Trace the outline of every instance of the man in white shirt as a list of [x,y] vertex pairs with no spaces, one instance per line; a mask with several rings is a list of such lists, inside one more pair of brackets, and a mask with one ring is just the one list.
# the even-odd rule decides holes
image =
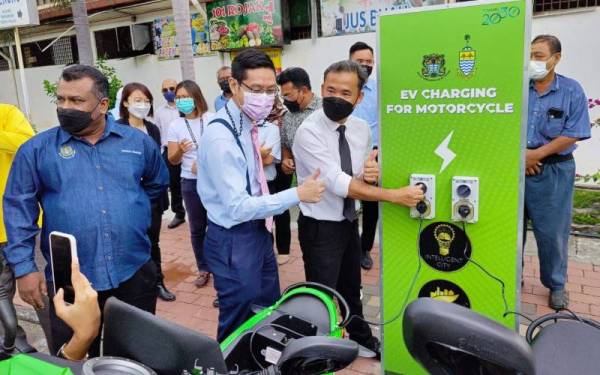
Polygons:
[[265,122],[258,126],[258,133],[259,143],[261,146],[261,154],[264,170],[270,193],[273,194],[277,193],[277,190],[273,183],[277,175],[276,164],[281,163],[281,141],[279,128],[274,124],[270,122]]
[[170,201],[171,209],[176,215],[168,226],[169,229],[175,228],[185,222],[185,210],[183,204],[181,189],[181,165],[173,165],[168,161],[167,152],[169,129],[170,123],[181,116],[175,104],[175,90],[178,83],[173,79],[164,79],[161,90],[167,103],[155,110],[155,115],[154,120],[160,131],[161,135],[161,145],[164,159],[169,171],[170,181],[169,189],[171,194],[171,199]]
[[301,214],[298,223],[299,240],[303,255],[306,280],[321,283],[338,290],[349,304],[351,315],[355,316],[347,327],[351,339],[372,350],[379,356],[380,348],[379,340],[373,336],[369,326],[363,319],[362,306],[360,298],[361,272],[361,249],[355,200],[382,201],[413,207],[424,197],[421,189],[413,186],[396,189],[386,189],[375,186],[379,179],[379,168],[376,160],[377,150],[372,150],[371,131],[365,121],[350,115],[363,96],[361,90],[367,79],[366,72],[356,63],[348,60],[332,64],[325,72],[321,92],[323,100],[323,108],[316,111],[303,122],[296,133],[293,146],[298,182],[306,180],[314,169],[320,168],[322,181],[327,185],[321,202],[312,204],[300,203]]

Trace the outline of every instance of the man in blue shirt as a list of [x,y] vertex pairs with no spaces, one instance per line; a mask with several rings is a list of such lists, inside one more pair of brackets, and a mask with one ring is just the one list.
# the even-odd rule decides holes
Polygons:
[[590,123],[586,96],[581,87],[576,81],[555,73],[555,69],[561,58],[561,43],[556,37],[549,35],[540,35],[533,40],[531,48],[531,60],[529,68],[530,82],[528,110],[526,165],[525,208],[525,224],[528,217],[532,222],[538,249],[541,283],[550,290],[549,305],[553,310],[568,307],[568,297],[565,291],[568,259],[568,244],[572,214],[571,216],[575,171],[575,163],[572,154],[576,147],[576,142],[590,138],[591,134]]
[[[371,76],[374,64],[374,51],[369,45],[363,42],[357,42],[349,49],[349,58],[363,67],[369,78],[362,89],[363,99],[356,107],[352,115],[365,121],[369,126],[371,133],[373,149],[377,149],[379,141],[378,112],[377,82]],[[362,268],[368,270],[373,267],[373,261],[370,255],[374,242],[378,219],[378,202],[374,201],[361,201],[363,219],[362,222],[361,245],[362,252],[361,263]]]
[[[20,297],[35,308],[43,308],[42,294],[46,293],[46,283],[37,269],[34,259],[35,237],[39,230],[36,222],[42,206],[43,220],[40,250],[50,264],[49,234],[54,230],[74,235],[78,244],[78,258],[82,271],[99,293],[100,309],[111,295],[152,313],[155,309],[157,296],[157,269],[150,257],[150,243],[147,233],[150,222],[150,201],[159,197],[168,185],[168,173],[158,148],[152,139],[136,129],[118,124],[108,116],[108,80],[97,69],[88,66],[74,65],[63,70],[58,84],[57,97],[57,113],[60,125],[34,137],[23,145],[16,154],[4,196],[4,208],[8,242],[4,254],[16,277]],[[72,330],[57,318],[51,297],[50,310],[53,354],[72,336]],[[53,295],[51,267],[47,266],[45,274],[49,292]],[[91,346],[90,355],[98,355],[99,343],[99,339]]]
[[220,95],[216,97],[214,102],[215,112],[217,112],[226,105],[232,95],[231,90],[229,86],[229,79],[231,76],[231,68],[228,66],[222,66],[217,72],[217,81],[222,91]]
[[223,341],[250,316],[252,305],[270,306],[280,297],[277,263],[274,254],[271,232],[273,216],[281,213],[300,202],[318,202],[325,188],[324,183],[317,180],[318,170],[301,185],[270,196],[261,159],[257,124],[262,122],[269,114],[273,106],[277,88],[274,64],[264,52],[248,48],[235,58],[232,65],[232,76],[229,81],[233,97],[206,128],[199,148],[197,185],[199,194],[208,214],[209,222],[205,242],[204,255],[209,268],[214,276],[219,304],[219,320],[217,340]]

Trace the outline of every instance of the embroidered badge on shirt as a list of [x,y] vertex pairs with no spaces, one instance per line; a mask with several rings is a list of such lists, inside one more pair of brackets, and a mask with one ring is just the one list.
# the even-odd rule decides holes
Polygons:
[[76,153],[75,149],[73,148],[69,145],[64,145],[60,147],[59,151],[59,155],[64,159],[70,159],[74,157]]

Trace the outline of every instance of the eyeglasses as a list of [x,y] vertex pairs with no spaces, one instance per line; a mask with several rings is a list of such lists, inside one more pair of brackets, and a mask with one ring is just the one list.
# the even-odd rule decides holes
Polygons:
[[254,94],[264,94],[262,93],[269,95],[277,95],[280,89],[276,86],[272,88],[266,90],[258,89],[253,89],[241,81],[241,85],[247,89],[250,92]]
[[145,104],[150,105],[152,104],[150,100],[138,98],[136,98],[131,100],[132,104]]
[[[301,90],[296,90],[294,91],[289,93],[285,95],[282,95],[282,98],[289,101],[294,101],[298,100],[299,96],[300,96]],[[292,99],[293,96],[295,96],[295,99]]]
[[170,87],[166,88],[162,88],[162,93],[166,93],[168,91],[174,92],[176,88],[174,87]]

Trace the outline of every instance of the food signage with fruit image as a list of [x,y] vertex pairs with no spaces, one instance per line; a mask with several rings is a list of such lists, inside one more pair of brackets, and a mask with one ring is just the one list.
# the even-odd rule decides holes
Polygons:
[[253,47],[260,47],[281,46],[283,42],[283,32],[281,22],[281,7],[280,0],[251,0],[247,1],[225,0],[208,3],[207,8],[209,23],[210,46],[212,51],[232,50]]

